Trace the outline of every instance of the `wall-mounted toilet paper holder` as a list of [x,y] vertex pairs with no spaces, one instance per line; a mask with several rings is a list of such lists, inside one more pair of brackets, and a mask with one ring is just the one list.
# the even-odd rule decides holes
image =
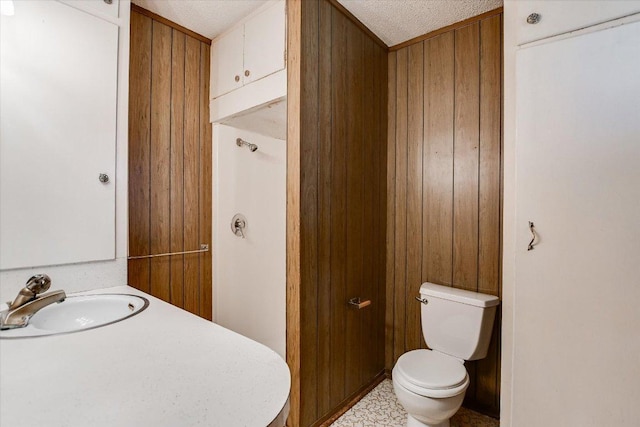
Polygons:
[[371,305],[371,300],[366,300],[362,301],[360,297],[357,297],[349,299],[348,304],[356,308],[361,309]]

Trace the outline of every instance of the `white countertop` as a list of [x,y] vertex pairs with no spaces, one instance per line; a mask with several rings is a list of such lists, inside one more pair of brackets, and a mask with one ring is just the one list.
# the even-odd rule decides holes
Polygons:
[[125,293],[145,296],[150,302],[149,307],[138,315],[105,327],[64,335],[10,340],[0,339],[0,425],[9,427],[32,426],[54,427],[58,426],[179,427],[185,426],[266,427],[276,419],[279,426],[283,426],[290,387],[290,375],[287,365],[277,353],[258,343],[127,286],[122,286],[83,293]]

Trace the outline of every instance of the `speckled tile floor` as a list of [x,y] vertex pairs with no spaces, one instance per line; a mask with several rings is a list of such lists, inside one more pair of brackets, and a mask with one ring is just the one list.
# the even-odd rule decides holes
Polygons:
[[[385,379],[375,388],[331,425],[331,427],[406,427],[406,412],[396,398],[391,380]],[[451,420],[451,427],[499,427],[499,421],[462,407]]]

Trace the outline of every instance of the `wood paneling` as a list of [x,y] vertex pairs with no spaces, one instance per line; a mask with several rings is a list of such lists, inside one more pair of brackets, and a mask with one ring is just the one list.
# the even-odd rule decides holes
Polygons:
[[387,84],[388,96],[388,104],[387,111],[388,117],[387,140],[387,154],[386,209],[387,213],[386,242],[386,277],[385,298],[385,361],[384,366],[388,368],[393,366],[395,349],[394,345],[395,305],[394,297],[395,269],[395,200],[396,178],[395,167],[396,145],[396,110],[397,90],[396,86],[397,58],[396,52],[391,52],[388,57],[388,80]]
[[499,14],[502,14],[503,8],[500,7],[481,14],[452,24],[435,30],[416,37],[401,43],[389,47],[389,51],[392,52],[417,43],[433,38],[437,36],[465,26],[471,23],[474,23],[483,19],[493,17]]
[[[384,368],[385,258],[384,239],[386,231],[386,165],[387,51],[330,0],[288,2],[288,132],[287,239],[287,358],[292,374],[292,409],[289,421],[291,427],[321,424],[378,378]],[[360,310],[348,306],[347,301],[353,297],[369,298],[373,304]]]
[[[407,351],[425,346],[422,338],[419,304],[414,299],[422,282],[427,281],[500,296],[501,185],[500,181],[502,161],[501,140],[501,14],[498,10],[406,45],[389,53],[389,113],[387,195],[388,225],[395,227],[387,232],[387,295],[394,299],[387,302],[386,368],[391,369],[399,356]],[[499,415],[500,319],[498,315],[488,356],[483,360],[466,364],[471,377],[471,386],[467,391],[465,404],[493,416]]]
[[[210,68],[210,46],[205,43],[200,43],[200,88],[199,93],[200,109],[199,113],[200,119],[200,138],[199,211],[199,242],[208,242],[212,249],[212,181],[213,177],[212,162],[212,126],[209,120]],[[212,251],[200,253],[200,266],[199,289],[200,300],[199,315],[207,319],[212,319],[213,302],[212,275],[213,277]]]
[[136,13],[143,16],[147,17],[154,21],[164,24],[176,30],[180,33],[190,36],[204,43],[204,44],[211,45],[211,39],[208,38],[159,15],[141,7],[131,2],[131,10]]
[[[184,107],[185,111],[184,124],[184,153],[183,157],[184,165],[183,173],[184,197],[184,225],[183,229],[185,249],[190,250],[199,249],[199,198],[200,194],[198,186],[199,182],[200,140],[199,112],[200,106],[199,96],[200,86],[200,42],[187,36],[185,50],[185,92]],[[184,309],[197,314],[199,310],[199,278],[200,258],[198,254],[186,254],[184,258]]]
[[[184,195],[183,177],[184,173],[184,97],[185,65],[184,60],[186,41],[186,35],[174,31],[172,42],[172,58],[171,73],[172,77],[171,96],[171,148],[171,163],[170,167],[171,177],[170,187],[171,191],[171,216],[170,220],[171,228],[170,234],[171,240],[170,252],[181,252],[185,250],[183,229],[184,225],[184,211],[183,207]],[[183,307],[184,301],[184,255],[171,256],[171,264],[170,268],[171,274],[170,280],[171,304]]]
[[396,172],[395,203],[394,213],[401,212],[401,215],[394,214],[395,220],[395,268],[395,283],[399,285],[394,287],[394,325],[399,325],[394,330],[394,351],[398,356],[403,353],[406,346],[405,335],[406,330],[404,326],[406,322],[406,279],[407,223],[406,210],[407,188],[407,123],[408,107],[407,103],[408,93],[408,50],[402,50],[397,52],[396,91],[397,100],[396,115],[396,157],[395,168]]
[[[423,209],[423,277],[426,281],[450,285],[452,281],[453,176],[454,116],[454,33],[447,33],[424,42],[426,54],[424,91],[425,95],[424,111],[425,119],[423,202],[429,209]],[[413,324],[406,327],[413,328],[417,327]],[[401,210],[395,214],[402,216]]]
[[[319,330],[317,322],[319,304],[317,302],[319,293],[318,276],[318,147],[318,127],[319,101],[301,104],[300,116],[303,139],[300,146],[301,194],[301,219],[300,223],[301,245],[301,350],[302,354],[301,373],[301,410],[300,425],[305,426],[311,425],[318,417],[318,380],[320,376],[318,370],[318,342]],[[301,93],[302,99],[317,99],[318,95],[319,74],[317,73],[319,57],[318,35],[319,13],[319,2],[303,2],[303,18],[307,15],[310,19],[302,19]]]
[[[200,249],[200,244],[211,244],[211,129],[208,104],[209,84],[209,45],[167,24],[166,20],[153,19],[134,6],[131,16],[130,100],[129,113],[129,168],[130,172],[129,193],[129,256],[134,257]],[[208,319],[212,319],[211,264],[211,252],[129,260],[128,281],[130,285]]]
[[[129,254],[150,254],[150,248],[150,141],[151,106],[149,94],[151,90],[151,57],[152,35],[152,19],[139,14],[131,13],[131,24],[129,110],[129,177],[130,183],[135,182],[135,186],[129,185],[128,193],[129,199]],[[145,292],[150,292],[150,259],[140,259],[128,261],[128,283],[134,283],[137,288]]]
[[[420,282],[422,274],[422,205],[423,141],[423,44],[416,44],[408,48],[407,105],[407,163],[406,167],[407,183],[406,224],[407,231],[406,244],[406,274],[405,301],[411,301],[416,293],[415,284]],[[420,323],[420,312],[418,304],[406,304],[406,320],[407,324]],[[411,348],[420,348],[421,334],[415,329],[406,330],[405,345]]]
[[[331,62],[332,70],[331,76],[332,110],[332,129],[331,142],[332,146],[331,169],[332,173],[330,206],[331,210],[331,227],[330,236],[340,236],[331,239],[330,254],[330,273],[329,292],[331,300],[331,325],[330,332],[332,349],[344,349],[347,345],[345,332],[347,306],[343,302],[347,300],[347,294],[344,285],[346,278],[346,242],[344,238],[346,231],[346,213],[347,205],[346,192],[347,166],[345,161],[347,144],[343,143],[338,144],[334,141],[346,141],[348,122],[346,104],[342,100],[348,84],[345,65],[346,61],[347,32],[348,20],[338,11],[332,8],[332,31],[331,46],[332,58]],[[330,374],[331,380],[330,397],[331,407],[336,407],[344,397],[344,376],[346,372],[345,363],[346,354],[343,350],[339,351],[333,350],[331,359]]]
[[[502,14],[483,20],[480,27],[480,128],[479,191],[478,292],[501,294],[501,263],[495,261],[501,259],[501,233],[495,233],[496,229],[501,230],[502,195],[502,148],[502,102]],[[499,409],[500,384],[501,336],[501,317],[498,311],[487,358],[476,362],[476,387],[475,402],[496,415]]]
[[[150,218],[151,224],[150,228],[151,254],[157,254],[168,253],[170,249],[170,167],[170,141],[171,67],[172,31],[170,27],[156,21],[152,21],[152,47],[151,93],[151,142],[150,175],[151,193]],[[151,258],[151,268],[150,293],[165,301],[170,301],[170,284],[168,278],[170,274],[170,257]]]
[[[331,293],[327,287],[331,282],[331,257],[332,181],[332,81],[331,77],[332,57],[332,49],[323,49],[319,54],[318,66],[319,74],[318,89],[320,97],[318,115],[318,145],[318,180],[318,281],[319,285],[318,298],[318,330],[327,332],[318,334],[318,372],[328,373],[332,370],[331,333],[332,328]],[[326,2],[319,2],[319,45],[331,46],[332,7]],[[331,393],[325,392],[317,395],[318,403],[317,413],[322,414],[328,413],[332,408]],[[318,389],[328,391],[332,389],[331,375],[326,374],[318,376]]]
[[301,399],[301,270],[302,255],[300,249],[301,235],[300,231],[301,211],[301,156],[302,130],[301,112],[303,105],[301,91],[302,20],[302,1],[287,0],[287,147],[286,230],[286,360],[291,373],[290,411],[287,422],[288,427],[300,427]]

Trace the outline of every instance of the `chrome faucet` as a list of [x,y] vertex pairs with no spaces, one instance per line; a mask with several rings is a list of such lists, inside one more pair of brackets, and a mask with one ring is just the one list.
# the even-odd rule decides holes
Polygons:
[[0,311],[0,330],[26,327],[31,317],[41,309],[53,303],[59,303],[65,300],[66,296],[65,292],[62,290],[41,294],[48,290],[51,284],[51,278],[45,274],[40,274],[32,277],[28,280],[25,286],[18,294],[13,302],[7,302],[8,309]]

